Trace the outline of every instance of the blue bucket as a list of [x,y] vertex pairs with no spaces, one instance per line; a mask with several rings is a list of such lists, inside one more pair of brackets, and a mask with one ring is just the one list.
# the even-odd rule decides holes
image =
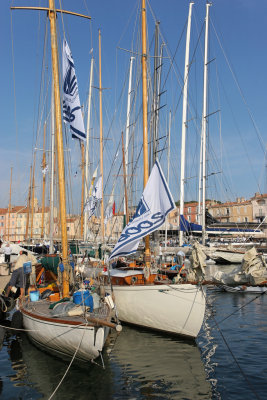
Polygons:
[[73,301],[76,305],[77,304],[85,306],[90,307],[90,311],[93,311],[93,298],[89,291],[90,290],[80,290],[73,293]]
[[39,300],[40,296],[40,292],[38,291],[32,291],[28,294],[30,295],[30,299],[32,302],[37,301]]

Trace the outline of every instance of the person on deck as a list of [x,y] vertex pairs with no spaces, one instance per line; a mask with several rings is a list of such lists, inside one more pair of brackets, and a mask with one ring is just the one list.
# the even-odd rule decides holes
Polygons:
[[5,247],[3,249],[5,257],[4,259],[5,263],[10,263],[10,259],[12,251],[12,250],[9,243],[7,243]]
[[177,254],[177,261],[178,265],[183,266],[185,259],[185,254],[184,252],[180,250]]
[[[33,274],[33,268],[34,270],[34,275],[35,273],[35,265],[37,262],[36,258],[32,255],[30,254],[28,255],[27,251],[23,251],[21,250],[19,254],[20,254],[15,264],[14,270],[13,270],[9,284],[7,290],[6,295],[8,298],[12,288],[13,287],[15,287],[20,289],[20,298],[22,298],[27,293],[30,282],[29,273],[27,274],[24,273],[24,264],[30,261],[31,261],[32,265],[32,270],[31,274]],[[36,282],[33,283],[34,287],[36,283]],[[33,266],[34,263],[34,268]],[[32,278],[31,281],[32,282]]]

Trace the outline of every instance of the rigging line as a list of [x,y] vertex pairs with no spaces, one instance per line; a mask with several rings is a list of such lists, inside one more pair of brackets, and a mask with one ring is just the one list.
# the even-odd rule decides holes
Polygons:
[[57,386],[53,392],[49,397],[48,400],[51,400],[54,396],[58,390],[66,376],[74,360],[82,342],[85,332],[85,330],[83,330],[83,334],[81,338],[80,342],[76,349],[75,353],[74,353],[72,358],[63,376]]
[[[235,310],[230,314],[218,322],[218,324],[221,324],[230,317],[241,310],[248,305],[253,302],[257,299],[261,297],[261,296],[266,294],[266,292],[263,292],[259,294],[255,296],[256,297],[241,306],[237,309]],[[215,319],[215,325],[211,326],[211,330],[212,329],[217,325],[217,321]]]
[[[219,324],[216,320],[212,312],[211,315],[211,316],[215,323],[210,329],[212,329],[216,326],[227,348],[238,367],[243,377],[247,383],[251,390],[254,394],[257,399],[260,400],[260,398],[254,388],[253,384],[251,384],[248,378],[241,367],[241,366],[238,361],[230,347],[227,342],[220,328]],[[252,300],[243,306],[240,307],[239,310],[243,308],[245,306],[251,302],[255,300],[254,298],[253,300]],[[202,287],[203,294],[206,300],[207,300],[207,297],[205,292]],[[213,309],[212,305],[210,303],[210,309]],[[203,272],[202,271],[201,274],[203,278],[204,276]],[[265,293],[261,293],[258,297]],[[224,320],[220,321],[220,323],[226,319],[226,317]],[[238,310],[236,310],[233,314]]]
[[225,58],[228,66],[231,72],[241,97],[246,107],[250,117],[255,130],[259,141],[263,151],[265,154],[265,146],[259,130],[254,119],[251,111],[246,100],[242,90],[237,79],[236,75],[233,70],[231,66],[225,51],[220,40],[214,25],[213,24],[212,20],[211,19],[211,23],[215,33],[217,39],[222,51]]
[[241,367],[241,366],[234,354],[227,342],[215,318],[212,313],[212,315],[211,315],[215,322],[217,328],[227,348],[235,362],[239,369],[241,373],[241,374],[247,383],[250,389],[254,394],[257,399],[260,400],[260,398],[254,388],[253,384],[251,384],[251,383]]
[[126,30],[128,27],[130,23],[130,21],[136,9],[137,11],[139,7],[139,0],[136,0],[136,1],[134,5],[133,9],[129,16],[128,20],[125,27],[123,31],[116,47],[118,46],[122,39],[125,34]]
[[[89,20],[90,24],[90,34],[91,44],[91,48],[90,52],[92,51],[93,53],[93,40],[92,25],[92,18]],[[92,14],[89,12],[89,8],[88,8],[86,0],[83,0],[86,11],[87,11],[87,15],[89,16]]]

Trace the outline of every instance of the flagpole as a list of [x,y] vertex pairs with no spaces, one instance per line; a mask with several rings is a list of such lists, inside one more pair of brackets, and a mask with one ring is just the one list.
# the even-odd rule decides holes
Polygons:
[[[142,0],[142,8],[141,12],[142,16],[142,83],[143,89],[142,93],[143,105],[143,155],[144,177],[144,189],[145,187],[149,176],[148,153],[148,133],[147,110],[147,52],[146,33],[147,29],[146,24],[146,4],[145,0]],[[146,266],[150,267],[150,249],[149,236],[145,236],[145,262]]]

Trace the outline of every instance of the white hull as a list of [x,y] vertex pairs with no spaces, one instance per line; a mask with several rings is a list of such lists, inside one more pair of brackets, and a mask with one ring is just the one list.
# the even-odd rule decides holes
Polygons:
[[77,349],[75,359],[86,361],[92,360],[98,357],[104,346],[109,331],[109,327],[96,327],[88,325],[86,326],[77,325],[58,322],[47,318],[42,318],[22,309],[23,323],[29,337],[32,341],[43,348],[47,351],[63,358],[72,358]]
[[[200,286],[188,284],[174,284],[164,285],[112,285],[115,298],[115,302],[120,321],[168,333],[188,336],[193,337],[197,336],[202,325],[205,311],[205,289]],[[110,293],[110,288],[106,287],[105,290]]]

